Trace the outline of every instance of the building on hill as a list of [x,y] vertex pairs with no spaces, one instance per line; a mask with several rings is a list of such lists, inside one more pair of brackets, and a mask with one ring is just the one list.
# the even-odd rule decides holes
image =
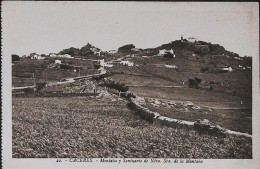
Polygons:
[[34,59],[41,60],[45,59],[47,57],[44,57],[35,53],[32,53],[29,55],[30,59]]
[[68,54],[63,54],[65,55],[58,55],[55,57],[65,58],[70,59],[75,57],[72,57],[72,56]]
[[60,64],[63,63],[59,60],[55,60],[55,64]]
[[118,52],[117,50],[111,50],[107,52],[110,54],[114,54]]
[[171,58],[175,57],[175,55],[173,49],[168,50],[164,49],[158,51],[160,52],[156,55],[160,56],[169,57],[173,57]]
[[137,52],[141,52],[141,49],[139,48],[132,48],[131,51]]
[[100,56],[101,54],[101,50],[95,47],[91,47],[90,49],[94,54],[95,55]]
[[221,68],[221,70],[229,71],[229,72],[233,71],[233,68],[231,67],[223,67],[225,68]]
[[54,53],[50,53],[49,56],[52,57],[56,57],[58,56]]
[[101,56],[101,51],[95,51],[94,54],[98,56]]
[[134,66],[134,63],[129,61],[121,61],[120,64],[127,66]]
[[183,40],[183,35],[181,35],[181,42],[183,42],[184,38]]
[[194,37],[190,37],[186,40],[188,40],[188,42],[194,43],[198,41],[198,39]]

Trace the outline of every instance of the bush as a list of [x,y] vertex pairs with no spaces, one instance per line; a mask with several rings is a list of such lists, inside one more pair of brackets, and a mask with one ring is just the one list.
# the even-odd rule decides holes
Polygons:
[[100,75],[98,76],[93,76],[92,79],[94,80],[99,81],[105,78],[105,75]]
[[74,68],[74,66],[72,65],[64,64],[60,64],[60,68],[66,70],[70,70]]
[[24,93],[28,95],[29,94],[33,94],[34,92],[34,88],[26,88],[22,91],[24,91]]
[[36,90],[37,92],[44,88],[45,87],[47,83],[45,82],[41,82],[43,83],[37,83],[36,86]]
[[200,71],[203,73],[209,70],[209,68],[207,67],[203,68],[202,67]]
[[123,52],[127,52],[132,51],[130,50],[136,47],[132,44],[127,44],[129,45],[125,45],[123,46],[118,48],[118,51]]
[[127,86],[123,83],[112,81],[108,81],[110,82],[105,82],[105,86],[107,86],[109,88],[115,89],[122,92],[125,92],[129,90],[129,87]]
[[94,68],[97,69],[98,69],[102,66],[98,64],[94,64]]
[[199,87],[199,83],[201,83],[201,79],[200,79],[196,77],[194,79],[190,79],[188,80],[189,84],[189,87],[194,88],[198,88]]
[[173,58],[173,54],[171,53],[167,53],[162,56],[165,58]]
[[214,81],[210,81],[209,85],[210,84],[214,84],[215,82]]
[[202,80],[196,77],[194,79],[197,84],[199,84],[201,81]]
[[14,54],[12,56],[12,62],[19,61],[20,59],[20,57],[18,55]]

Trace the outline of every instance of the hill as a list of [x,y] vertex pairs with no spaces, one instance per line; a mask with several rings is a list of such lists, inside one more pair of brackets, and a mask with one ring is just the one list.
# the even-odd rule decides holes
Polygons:
[[89,43],[88,44],[79,49],[80,48],[71,47],[67,49],[65,49],[59,52],[58,54],[62,55],[64,54],[68,54],[74,57],[77,56],[81,56],[96,55],[100,55],[101,50],[98,48],[94,46]]

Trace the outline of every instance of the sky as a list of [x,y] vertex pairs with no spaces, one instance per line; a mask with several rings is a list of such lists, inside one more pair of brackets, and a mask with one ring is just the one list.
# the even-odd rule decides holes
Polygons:
[[179,40],[182,34],[186,38],[191,37],[195,37],[201,40],[224,46],[228,50],[237,53],[242,56],[246,55],[255,57],[258,56],[259,32],[259,9],[257,3],[226,2],[205,3],[199,2],[85,2],[81,1],[75,2],[28,1],[24,2],[18,1],[13,2],[5,0],[2,4],[2,18],[3,46],[6,53],[10,54],[27,55],[33,52],[40,54],[56,53],[66,48],[73,47],[80,48],[88,43],[88,42],[102,50],[110,50],[115,49],[126,44],[133,44],[139,48],[145,48],[156,47],[175,40]]

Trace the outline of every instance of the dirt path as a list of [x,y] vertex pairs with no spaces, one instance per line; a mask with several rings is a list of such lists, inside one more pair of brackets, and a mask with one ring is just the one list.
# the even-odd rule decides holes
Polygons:
[[12,87],[12,90],[14,90],[17,89],[15,90],[20,89],[33,88],[36,86],[24,86],[22,87]]

